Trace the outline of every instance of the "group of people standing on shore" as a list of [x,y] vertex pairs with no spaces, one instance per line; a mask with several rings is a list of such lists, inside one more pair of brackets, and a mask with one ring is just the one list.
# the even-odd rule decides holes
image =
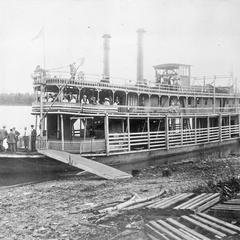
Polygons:
[[[15,127],[11,128],[9,132],[7,131],[6,126],[3,126],[0,130],[0,152],[10,151],[11,152],[15,152],[17,151],[17,147],[18,141],[22,138],[24,145],[24,150],[27,151],[31,150],[32,152],[36,151],[36,139],[37,133],[32,124],[31,127],[31,132],[28,131],[27,127],[25,127],[23,132],[21,135],[19,131],[17,131]],[[29,140],[31,143],[31,148],[29,148]]]

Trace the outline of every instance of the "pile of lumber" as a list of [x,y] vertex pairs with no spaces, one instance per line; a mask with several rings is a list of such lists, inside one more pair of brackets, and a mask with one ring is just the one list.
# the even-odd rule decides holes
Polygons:
[[200,213],[192,214],[188,216],[184,215],[178,218],[174,218],[170,217],[165,219],[160,219],[156,221],[152,221],[148,222],[145,226],[145,230],[148,237],[153,240],[160,239],[170,240],[173,239],[179,240],[183,239],[190,240],[207,240],[227,238],[229,236],[239,236],[240,232],[240,228],[234,225],[211,216],[206,214]]

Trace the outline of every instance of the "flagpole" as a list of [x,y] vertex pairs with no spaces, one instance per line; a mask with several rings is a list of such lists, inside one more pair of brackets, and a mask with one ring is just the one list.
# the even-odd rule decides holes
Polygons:
[[43,96],[44,86],[43,88],[45,80],[44,78],[45,78],[46,61],[45,46],[45,29],[43,26],[43,28],[42,35],[43,33],[42,42],[43,59],[43,67],[42,76],[42,80],[40,88],[41,93],[40,110],[40,135],[42,139],[43,135],[43,126],[44,128],[43,123],[44,123],[43,116]]
[[43,68],[45,71],[46,65],[46,57],[45,46],[46,48],[45,41],[45,26],[43,29],[43,42],[42,40],[43,47],[42,45],[43,49]]

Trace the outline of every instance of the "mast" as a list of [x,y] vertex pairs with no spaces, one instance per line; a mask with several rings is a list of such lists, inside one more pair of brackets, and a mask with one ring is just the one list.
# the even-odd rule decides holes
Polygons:
[[42,43],[43,59],[43,70],[41,72],[41,77],[40,94],[40,125],[40,136],[43,137],[43,128],[44,124],[43,113],[43,96],[44,86],[43,84],[45,79],[44,78],[46,66],[46,61],[45,44],[45,28],[43,27],[41,31],[42,35]]
[[42,70],[41,74],[41,78],[40,91],[40,120],[39,124],[40,126],[39,125],[40,129],[40,137],[43,137],[43,88],[44,74]]

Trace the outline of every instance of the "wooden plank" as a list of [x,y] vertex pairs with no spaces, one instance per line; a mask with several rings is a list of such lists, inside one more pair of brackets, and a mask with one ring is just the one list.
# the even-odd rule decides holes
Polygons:
[[183,229],[188,232],[197,237],[200,239],[205,240],[212,240],[207,237],[201,234],[186,226],[171,218],[167,218],[167,221],[177,226],[182,229]]
[[154,240],[156,239],[157,240],[172,240],[166,236],[162,233],[157,230],[153,227],[148,224],[147,225],[146,223],[145,228],[148,233],[147,235],[149,236],[149,234],[154,237],[150,238]]
[[193,240],[192,237],[190,237],[187,235],[183,233],[176,228],[174,227],[162,220],[158,220],[157,223],[168,229],[172,232],[176,234],[178,236],[184,239],[185,240]]
[[64,163],[75,167],[89,172],[106,179],[123,179],[132,177],[130,174],[126,173],[114,168],[97,162],[86,158],[76,154],[72,154],[62,151],[53,150],[47,149],[49,150],[38,150],[38,152],[49,157],[57,160]]
[[228,236],[226,234],[219,231],[208,226],[207,225],[200,222],[196,220],[194,220],[194,219],[184,215],[185,216],[180,217],[187,221],[200,227],[203,229],[207,230],[207,231],[212,233],[220,237],[223,237]]
[[202,193],[204,194],[201,194],[193,198],[188,201],[181,204],[175,207],[174,209],[187,209],[188,207],[189,206],[193,203],[197,201],[198,201],[199,198],[201,198],[206,195],[206,193]]
[[217,210],[219,209],[231,211],[236,211],[234,210],[238,211],[240,210],[240,206],[238,205],[221,204],[219,204],[217,205],[212,207],[212,209]]
[[218,197],[214,198],[206,203],[200,206],[196,209],[196,212],[200,212],[204,211],[209,208],[211,207],[220,201],[220,196],[216,196]]
[[240,199],[233,199],[229,200],[223,203],[226,204],[231,204],[233,205],[237,204],[235,205],[240,205]]
[[237,234],[237,232],[231,230],[223,226],[221,226],[215,223],[210,221],[211,220],[207,220],[199,216],[195,215],[191,215],[189,216],[193,217],[198,220],[202,222],[203,222],[203,223],[215,228],[216,229],[222,230],[224,232],[231,235]]
[[[147,236],[150,240],[159,240],[159,239],[159,238],[157,238],[152,235],[148,233]],[[167,238],[162,238],[164,240],[170,240]],[[161,239],[160,237],[160,240],[161,240]],[[164,236],[164,235],[163,234],[163,236]]]
[[198,215],[205,218],[215,222],[231,229],[240,233],[240,227],[237,226],[229,223],[225,221],[219,219],[204,213],[200,213],[196,214]]
[[220,195],[219,193],[214,193],[216,194],[209,194],[202,199],[193,204],[188,208],[192,210],[194,209],[198,206],[202,205],[202,204],[207,202],[216,197]]
[[182,194],[178,194],[176,195],[175,195],[161,199],[152,204],[147,207],[150,208],[158,208],[156,207],[160,206],[173,199]]
[[190,233],[186,231],[183,229],[179,229],[179,231],[185,234],[190,237],[191,237],[192,240],[202,240],[196,237]]
[[176,203],[181,201],[193,195],[193,193],[185,193],[181,195],[180,195],[177,197],[171,200],[164,204],[159,207],[157,207],[161,209],[169,207],[174,204],[176,204]]
[[184,195],[185,197],[185,194],[177,194],[172,196],[168,199],[165,200],[167,201],[161,202],[155,205],[155,208],[165,208],[170,205],[171,205],[180,197]]
[[166,234],[166,235],[170,237],[170,239],[178,240],[182,240],[183,239],[179,237],[174,234],[170,231],[163,227],[157,223],[153,221],[150,221],[149,224],[159,231]]

